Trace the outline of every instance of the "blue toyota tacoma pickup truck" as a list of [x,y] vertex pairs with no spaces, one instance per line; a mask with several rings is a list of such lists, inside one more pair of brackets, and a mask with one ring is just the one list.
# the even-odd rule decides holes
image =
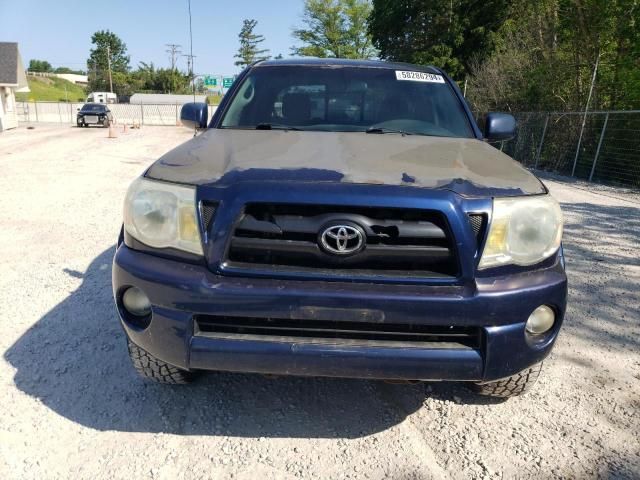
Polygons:
[[567,286],[561,242],[563,222],[559,205],[536,177],[487,142],[511,139],[517,126],[510,114],[488,114],[482,133],[455,83],[438,68],[370,61],[295,59],[257,62],[240,75],[209,122],[206,104],[185,104],[181,114],[184,125],[205,131],[161,157],[129,188],[125,201],[123,226],[113,264],[113,292],[134,366],[143,375],[164,383],[184,383],[205,370],[403,380],[463,380],[481,394],[505,397],[521,394],[535,382],[560,330],[566,305]]

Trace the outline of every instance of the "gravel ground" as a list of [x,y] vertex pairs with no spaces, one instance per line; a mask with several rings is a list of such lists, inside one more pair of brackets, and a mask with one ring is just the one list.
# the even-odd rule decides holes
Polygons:
[[110,264],[121,220],[121,203],[128,183],[161,153],[191,137],[187,130],[169,127],[145,127],[108,139],[105,130],[39,125],[33,130],[22,128],[0,135],[0,440],[0,479],[93,478],[400,478],[640,478],[640,336],[640,205],[632,192],[575,188],[570,184],[547,179],[551,192],[562,202],[566,218],[565,244],[570,282],[570,301],[565,327],[536,387],[529,395],[504,402],[489,401],[473,395],[456,383],[394,385],[381,382],[333,379],[291,378],[268,379],[258,375],[210,374],[191,386],[177,388],[151,384],[134,375],[111,298]]

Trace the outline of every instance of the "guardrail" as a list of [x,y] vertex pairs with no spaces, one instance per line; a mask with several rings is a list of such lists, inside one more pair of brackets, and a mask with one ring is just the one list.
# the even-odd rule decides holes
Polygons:
[[[163,126],[174,126],[180,124],[180,112],[182,105],[178,104],[108,104],[116,122],[122,124],[133,124]],[[84,103],[48,102],[16,102],[18,118],[19,122],[42,122],[76,124],[76,112],[82,107]],[[210,119],[216,109],[216,106],[209,106],[209,115]]]

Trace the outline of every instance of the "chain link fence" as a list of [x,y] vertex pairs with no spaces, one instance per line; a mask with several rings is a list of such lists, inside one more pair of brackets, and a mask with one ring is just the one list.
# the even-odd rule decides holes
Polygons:
[[[174,126],[180,124],[180,112],[182,105],[160,104],[108,104],[116,122],[122,124],[133,124],[163,126]],[[77,112],[85,103],[49,102],[15,102],[19,121],[28,123],[37,122],[67,123],[75,125]],[[209,106],[209,120],[216,110],[216,106]]]
[[502,150],[529,168],[539,169],[594,182],[640,188],[640,111],[602,111],[587,113],[586,118],[584,112],[531,112],[515,114],[518,124],[518,133],[516,138],[500,146]]

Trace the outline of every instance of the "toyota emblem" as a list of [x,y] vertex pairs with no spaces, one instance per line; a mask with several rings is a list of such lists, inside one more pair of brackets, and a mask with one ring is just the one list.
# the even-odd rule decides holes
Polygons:
[[365,246],[365,236],[361,229],[348,225],[331,225],[323,230],[319,237],[321,247],[327,252],[338,255],[347,255],[359,252]]

